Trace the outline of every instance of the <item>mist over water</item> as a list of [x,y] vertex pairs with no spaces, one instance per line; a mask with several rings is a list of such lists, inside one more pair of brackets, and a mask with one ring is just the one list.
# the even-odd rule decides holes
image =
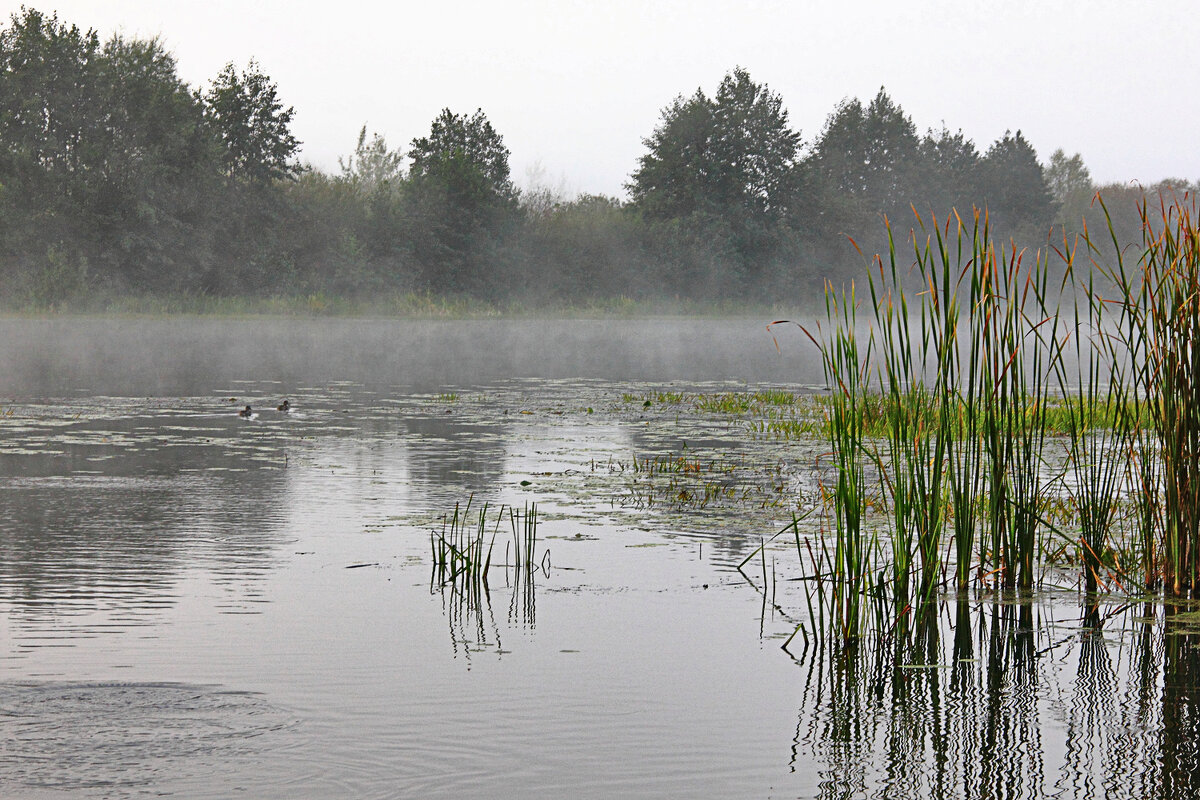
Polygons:
[[609,380],[725,380],[778,383],[817,383],[822,377],[815,350],[798,329],[776,331],[779,350],[766,326],[770,319],[653,319],[441,320],[427,321],[334,319],[310,320],[0,318],[0,397],[37,396],[82,393],[122,396],[205,394],[232,380],[274,381],[292,387],[341,381],[418,390],[447,386],[468,386],[515,378],[595,378]]

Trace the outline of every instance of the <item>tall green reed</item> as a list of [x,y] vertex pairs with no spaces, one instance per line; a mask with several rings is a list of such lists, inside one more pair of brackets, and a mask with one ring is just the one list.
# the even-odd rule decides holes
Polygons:
[[[926,223],[919,214],[911,231],[912,262],[904,264],[890,223],[888,252],[875,258],[870,275],[871,320],[860,330],[854,285],[838,291],[827,285],[825,325],[809,335],[820,350],[830,391],[826,428],[838,477],[826,488],[834,522],[832,549],[815,562],[818,575],[829,575],[835,627],[847,641],[862,631],[868,607],[886,622],[880,599],[892,600],[893,622],[930,599],[946,576],[948,554],[954,553],[954,585],[965,590],[974,578],[1004,589],[1031,589],[1048,566],[1047,537],[1064,533],[1075,544],[1087,593],[1120,581],[1123,568],[1112,559],[1128,545],[1117,524],[1135,518],[1147,584],[1175,593],[1200,593],[1200,235],[1196,200],[1186,197],[1149,214],[1143,204],[1143,248],[1134,267],[1117,246],[1115,266],[1108,267],[1085,227],[1083,258],[1070,243],[1033,252],[993,241],[987,211]],[[1048,519],[1057,485],[1066,487],[1067,523]],[[867,511],[876,507],[887,509],[885,548]],[[1066,435],[1048,444],[1051,429]]]
[[1135,268],[1128,268],[1118,249],[1116,265],[1105,272],[1113,284],[1119,315],[1117,336],[1130,362],[1128,394],[1134,403],[1143,403],[1150,421],[1145,428],[1132,426],[1140,485],[1137,493],[1146,584],[1150,587],[1160,586],[1174,596],[1200,593],[1200,214],[1195,196],[1186,194],[1169,202],[1161,196],[1155,214],[1146,200],[1139,205],[1142,224],[1142,251]]
[[979,337],[982,357],[982,411],[983,445],[986,459],[985,480],[990,547],[984,569],[998,575],[1002,587],[1028,589],[1034,585],[1037,533],[1048,494],[1048,484],[1043,475],[1043,455],[1052,376],[1062,351],[1057,310],[1049,308],[1049,271],[1045,253],[1037,251],[1027,263],[1027,253],[1011,244],[998,250],[989,245],[977,270],[982,285],[979,309],[973,309],[974,335]]
[[832,487],[826,490],[834,512],[834,547],[830,559],[831,611],[836,628],[844,640],[857,639],[868,620],[866,602],[872,597],[878,598],[879,578],[877,572],[878,542],[872,530],[863,524],[868,502],[867,467],[873,456],[865,437],[865,393],[873,341],[868,337],[865,348],[860,348],[857,325],[857,300],[855,287],[852,283],[838,291],[829,283],[825,291],[827,329],[818,326],[816,333],[803,329],[821,351],[826,380],[831,392],[828,408],[829,423],[826,428],[837,474]]
[[[1109,309],[1097,280],[1104,275],[1097,269],[1099,252],[1085,227],[1080,241],[1064,241],[1058,254],[1066,266],[1063,286],[1072,300],[1073,332],[1063,354],[1073,356],[1056,361],[1056,374],[1065,414],[1068,449],[1065,483],[1072,513],[1079,526],[1077,548],[1086,593],[1094,594],[1101,585],[1101,574],[1108,572],[1103,559],[1114,543],[1122,495],[1126,492],[1127,457],[1137,449],[1131,435],[1137,423],[1138,406],[1127,402],[1125,389],[1129,365],[1123,358],[1116,338],[1112,335]],[[1081,261],[1090,267],[1082,275],[1075,269],[1081,243],[1085,249]]]
[[879,346],[878,387],[890,418],[886,457],[880,466],[892,511],[893,549],[897,595],[907,596],[909,571],[919,576],[919,600],[928,601],[943,569],[942,544],[947,521],[952,519],[956,586],[967,587],[980,523],[986,521],[988,535],[979,548],[979,563],[1004,586],[1028,588],[1033,584],[1036,537],[1046,491],[1042,461],[1051,372],[1060,355],[1058,314],[1052,308],[1048,265],[1041,251],[1027,261],[1026,252],[993,244],[986,212],[976,212],[969,228],[956,213],[940,226],[934,217],[928,229],[919,214],[911,234],[914,258],[907,273],[900,268],[891,224],[887,264],[878,256],[871,284]]

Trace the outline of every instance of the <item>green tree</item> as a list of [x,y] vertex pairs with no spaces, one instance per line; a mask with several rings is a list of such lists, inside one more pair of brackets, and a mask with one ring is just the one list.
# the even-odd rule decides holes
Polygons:
[[677,97],[662,113],[662,121],[651,136],[643,140],[648,152],[641,157],[628,185],[633,204],[651,220],[680,219],[696,213],[726,213],[737,211],[766,223],[783,220],[792,197],[790,180],[800,145],[800,135],[790,129],[781,97],[762,84],[755,83],[744,69],[738,67],[725,76],[711,101],[699,88],[690,98]]
[[203,240],[216,161],[198,101],[178,78],[174,59],[157,40],[134,40],[116,36],[100,47],[95,32],[85,32],[26,8],[0,34],[0,176],[9,206],[4,239],[13,261],[23,261],[28,269],[62,273],[62,264],[85,265],[89,283],[121,289],[177,288],[186,283],[205,251]]
[[844,100],[829,117],[813,151],[812,166],[827,195],[840,194],[852,202],[851,210],[859,224],[870,224],[871,218],[882,212],[892,212],[914,200],[915,166],[919,152],[919,143],[912,120],[881,88],[874,99],[865,108],[859,99]]
[[506,204],[514,199],[514,188],[510,179],[509,150],[480,108],[471,116],[454,114],[446,107],[432,123],[430,134],[413,140],[410,147],[411,168],[410,175],[417,182],[438,182],[446,189],[455,201],[465,207],[481,207],[497,203]]
[[517,196],[510,178],[509,150],[481,109],[469,116],[444,109],[432,122],[429,135],[413,139],[408,153],[411,160],[406,198],[408,206],[408,237],[413,261],[420,266],[426,288],[441,292],[463,292],[486,295],[499,291],[500,246],[511,225],[516,222]]
[[99,129],[93,133],[98,157],[94,169],[101,184],[94,208],[104,267],[130,288],[186,289],[204,265],[207,234],[219,188],[218,151],[206,127],[201,104],[177,75],[175,60],[158,39],[132,40],[117,36],[104,44],[96,104],[103,111]]
[[1078,226],[1087,215],[1091,202],[1096,190],[1089,172],[1078,152],[1069,158],[1060,147],[1051,156],[1045,171],[1046,182],[1051,195],[1059,210],[1058,220],[1059,224],[1073,227]]
[[788,233],[786,228],[796,196],[796,168],[801,136],[790,128],[781,97],[753,80],[740,66],[726,75],[711,100],[699,89],[689,97],[679,96],[663,110],[659,126],[643,142],[647,149],[628,183],[632,207],[650,222],[683,227],[669,238],[685,243],[696,239],[708,241],[710,250],[722,251],[730,259],[725,269],[730,286],[738,286],[743,278],[760,279]]
[[344,159],[339,156],[338,160],[343,179],[351,183],[360,191],[369,194],[380,188],[387,187],[396,188],[404,177],[404,154],[400,149],[393,150],[389,148],[385,139],[380,133],[374,133],[368,142],[367,135],[367,128],[365,124],[360,130],[354,154]]
[[96,31],[83,31],[33,9],[23,8],[0,33],[0,179],[9,213],[3,222],[4,249],[8,251],[10,270],[20,263],[33,270],[46,262],[53,248],[56,259],[74,261],[91,247],[86,244],[92,230],[89,207],[95,184],[87,167],[94,160],[95,134],[100,126],[100,111],[94,102],[100,45]]
[[239,71],[232,62],[224,67],[203,97],[207,119],[214,133],[222,145],[227,175],[233,177],[261,183],[296,176],[302,169],[293,159],[301,143],[289,131],[295,108],[284,107],[278,96],[277,85],[261,72],[257,62],[251,60],[245,70]]
[[714,133],[712,104],[700,89],[688,99],[678,95],[662,112],[662,122],[643,143],[649,152],[639,158],[639,165],[627,185],[633,205],[648,219],[654,221],[685,218],[705,209],[710,201],[707,192],[708,179],[713,169],[711,143]]
[[917,162],[918,173],[916,206],[921,213],[929,209],[941,220],[945,220],[952,210],[957,210],[965,221],[969,221],[975,204],[981,202],[979,186],[980,156],[972,140],[968,139],[961,130],[952,133],[944,125],[940,131],[929,130],[921,140]]
[[289,132],[295,109],[282,105],[277,87],[252,59],[245,70],[239,70],[231,63],[226,65],[201,98],[208,130],[218,149],[224,183],[218,217],[211,226],[215,253],[199,282],[200,291],[217,294],[295,290],[299,275],[286,238],[287,217],[295,210],[288,207],[289,195],[282,191],[282,183],[297,178],[304,170],[294,159],[300,142]]
[[[863,260],[859,252],[872,253],[888,247],[880,216],[886,214],[895,219],[909,219],[908,204],[918,201],[920,175],[919,162],[920,146],[912,121],[881,87],[873,100],[865,105],[858,99],[843,100],[832,112],[803,167],[811,186],[810,193],[819,199],[810,205],[805,233],[811,247],[827,262],[845,270],[858,270]],[[847,242],[847,237],[855,242],[858,249]]]
[[1045,234],[1054,220],[1056,208],[1043,168],[1034,149],[1019,130],[1014,134],[1008,132],[990,146],[981,163],[981,190],[994,223],[1009,235],[1039,237]]

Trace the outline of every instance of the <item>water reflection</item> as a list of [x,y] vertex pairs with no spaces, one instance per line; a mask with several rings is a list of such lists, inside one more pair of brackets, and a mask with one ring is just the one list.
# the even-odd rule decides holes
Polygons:
[[[522,575],[508,585],[495,589],[483,588],[480,592],[458,590],[449,585],[437,586],[431,585],[431,593],[440,596],[449,631],[452,653],[456,658],[461,656],[469,664],[474,653],[487,651],[502,655],[507,652],[504,642],[508,632],[531,633],[536,627],[536,571]],[[501,611],[502,617],[497,618],[497,606]]]
[[409,457],[409,471],[415,483],[427,488],[455,487],[469,494],[477,494],[482,498],[489,497],[505,473],[507,446],[509,437],[508,426],[499,422],[485,422],[479,419],[464,420],[456,416],[452,412],[433,415],[407,415],[403,421],[407,434],[420,445],[413,447]]
[[848,648],[818,645],[805,661],[804,704],[793,752],[793,770],[808,770],[810,757],[818,763],[821,797],[956,798],[1105,797],[1168,798],[1197,796],[1199,789],[1200,698],[1195,691],[1200,674],[1200,626],[1174,608],[1158,609],[1153,605],[1084,606],[1072,620],[1056,620],[1054,600],[1025,598],[958,599],[910,628]]
[[[1161,797],[1200,797],[1200,698],[1196,689],[1200,686],[1200,631],[1195,616],[1196,611],[1169,605],[1166,609],[1167,633],[1163,645],[1162,719],[1158,721],[1158,732],[1161,739],[1161,755],[1158,760],[1161,770]],[[1146,660],[1150,657],[1150,645],[1143,645]]]
[[184,576],[201,564],[220,580],[237,580],[243,587],[241,606],[256,601],[252,582],[269,567],[282,536],[280,490],[285,480],[283,452],[259,431],[250,430],[223,408],[180,410],[142,401],[108,400],[77,407],[56,403],[20,407],[6,420],[0,458],[0,577],[0,588],[14,623],[62,640],[116,626],[140,625],[177,601]]
[[[273,750],[245,748],[253,764],[234,771],[226,748],[211,759],[239,787],[273,764],[256,797],[296,795],[275,776],[336,787],[322,794],[483,796],[507,768],[529,796],[720,796],[1173,798],[1199,795],[1200,621],[1189,608],[1078,602],[1078,597],[967,597],[848,651],[797,640],[797,666],[760,640],[787,627],[787,564],[796,564],[787,535],[755,552],[778,526],[745,503],[622,508],[629,481],[610,464],[681,453],[737,465],[737,470],[702,472],[700,480],[751,482],[754,464],[785,464],[759,481],[792,480],[814,461],[802,444],[751,439],[717,418],[681,419],[671,409],[628,410],[623,387],[514,382],[450,400],[341,385],[287,391],[298,410],[242,421],[229,397],[270,410],[283,393],[280,387],[228,382],[205,397],[153,401],[113,398],[20,405],[0,421],[0,617],[22,657],[5,665],[18,682],[0,687],[0,716],[19,705],[35,720],[45,697],[64,727],[58,741],[38,727],[0,768],[0,776],[33,786],[42,752],[63,760],[87,749],[96,729],[114,732],[87,767],[115,785],[161,787],[155,776],[173,769],[175,755],[159,758],[150,743],[126,775],[119,761],[131,729],[117,724],[132,692],[149,699],[133,725],[181,714],[185,726],[231,727]],[[426,584],[430,520],[471,496],[513,506],[535,498],[550,511],[556,563],[516,580],[497,569],[488,592],[470,596]],[[254,701],[195,695],[191,684],[160,684],[162,678],[246,687],[302,709],[310,740],[297,739],[287,714],[264,714]],[[128,668],[137,680],[130,690],[94,680]],[[761,599],[731,577],[750,551],[759,554],[745,566]],[[98,635],[154,621],[160,627],[124,638]],[[48,640],[77,646],[60,657],[43,648]],[[531,755],[551,767],[536,775],[523,770]],[[39,673],[60,675],[62,684],[28,682]],[[502,529],[494,561],[509,561]]]

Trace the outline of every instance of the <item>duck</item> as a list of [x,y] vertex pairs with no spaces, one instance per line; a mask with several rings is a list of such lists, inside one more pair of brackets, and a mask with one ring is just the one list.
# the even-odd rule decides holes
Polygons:
[[290,403],[288,399],[284,399],[281,404],[278,405],[276,410],[282,412],[291,412],[291,407]]
[[254,414],[250,405],[246,405],[245,408],[238,412],[240,417],[248,419],[253,417]]

